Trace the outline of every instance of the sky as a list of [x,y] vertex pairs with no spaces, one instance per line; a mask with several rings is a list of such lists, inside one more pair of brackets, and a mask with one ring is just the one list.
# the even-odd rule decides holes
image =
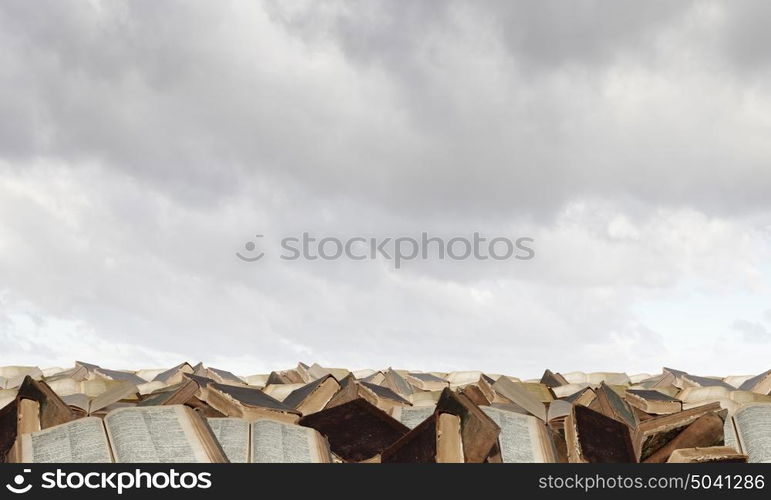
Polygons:
[[[0,7],[0,365],[71,366],[77,359],[112,368],[136,369],[199,361],[244,375],[291,367],[299,361],[356,369],[388,367],[445,371],[471,369],[535,378],[545,369],[658,373],[664,365],[703,375],[754,374],[771,368],[771,38],[767,25],[771,4],[760,1],[495,1],[475,2],[221,1],[10,1]],[[306,232],[318,238],[469,237],[532,237],[533,259],[414,259],[397,268],[388,259],[281,260],[279,241]],[[245,263],[236,253],[265,256]]]

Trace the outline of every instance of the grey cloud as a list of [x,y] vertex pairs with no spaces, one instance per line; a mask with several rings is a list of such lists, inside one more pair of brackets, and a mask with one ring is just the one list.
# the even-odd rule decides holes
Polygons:
[[715,3],[720,12],[722,28],[720,40],[720,47],[725,57],[733,67],[746,75],[753,75],[759,73],[767,73],[771,64],[771,37],[769,33],[767,20],[771,17],[771,5],[761,0],[739,0],[730,2]]
[[[771,177],[757,172],[771,154],[751,133],[762,125],[742,104],[747,93],[761,91],[721,77],[720,68],[697,74],[678,74],[679,59],[662,63],[663,54],[702,54],[712,49],[701,40],[666,39],[693,9],[690,3],[518,3],[464,4],[314,3],[287,14],[279,4],[141,3],[66,3],[5,2],[2,7],[3,61],[0,78],[8,93],[2,104],[8,118],[0,131],[0,156],[13,161],[42,157],[58,158],[76,165],[91,162],[118,169],[189,204],[215,204],[244,189],[251,179],[278,179],[286,188],[297,184],[321,200],[344,197],[382,206],[387,210],[429,218],[450,214],[550,217],[569,200],[583,196],[636,197],[647,203],[689,203],[706,212],[727,213],[765,208]],[[631,79],[614,90],[614,71],[631,71]],[[627,98],[641,99],[628,117],[618,113]],[[292,41],[293,35],[306,41],[304,49]],[[640,89],[624,90],[624,85],[640,85]],[[539,66],[535,75],[525,68]]]
[[345,1],[311,4],[307,9],[297,10],[279,1],[267,2],[274,19],[284,24],[290,31],[311,42],[327,41],[331,36],[352,60],[365,64],[383,64],[409,80],[411,73],[424,73],[421,57],[432,50],[441,50],[440,45],[449,38],[461,35],[465,25],[474,25],[480,38],[487,34],[500,35],[516,65],[531,69],[553,69],[565,64],[605,65],[626,51],[634,55],[649,46],[657,33],[678,22],[694,5],[690,2],[671,2],[660,0],[642,3],[629,0],[610,2],[583,0],[573,2],[516,0],[512,1],[461,2],[437,2],[427,1],[403,2],[378,1],[361,4]]
[[745,320],[736,320],[732,326],[733,329],[741,333],[744,340],[748,342],[757,343],[763,343],[771,340],[771,332],[764,324],[757,322],[753,322]]

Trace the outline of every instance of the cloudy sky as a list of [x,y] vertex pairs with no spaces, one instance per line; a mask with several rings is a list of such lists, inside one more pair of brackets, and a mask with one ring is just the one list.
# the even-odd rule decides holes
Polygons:
[[[771,368],[771,48],[771,3],[758,1],[394,2],[390,1],[138,2],[17,1],[0,2],[0,363],[69,366],[76,358],[115,368],[156,367],[191,360],[248,374],[295,365],[298,360],[355,368],[390,366],[431,370],[477,369],[533,377],[543,370],[657,372],[666,365],[701,374],[755,373]],[[533,237],[536,258],[525,261],[414,260],[397,269],[388,260],[284,261],[278,257],[278,240],[306,232],[320,236],[383,238],[404,235]],[[266,257],[252,264],[237,258],[247,241],[257,241]]]

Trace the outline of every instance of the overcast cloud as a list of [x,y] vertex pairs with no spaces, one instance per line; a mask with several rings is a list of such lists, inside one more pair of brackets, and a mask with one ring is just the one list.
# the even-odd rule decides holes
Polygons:
[[[302,1],[230,2],[57,2],[4,1],[0,8],[0,364],[71,365],[75,358],[117,368],[135,368],[201,360],[245,375],[290,366],[299,360],[352,368],[477,369],[533,377],[547,367],[557,370],[657,372],[663,364],[702,374],[754,373],[769,369],[771,192],[771,6],[763,1],[385,2]],[[469,236],[476,231],[489,236],[534,237],[535,258],[528,261],[413,261],[396,270],[386,261],[286,262],[268,248],[271,242],[305,231],[321,236]],[[234,255],[262,233],[266,258],[250,265]]]

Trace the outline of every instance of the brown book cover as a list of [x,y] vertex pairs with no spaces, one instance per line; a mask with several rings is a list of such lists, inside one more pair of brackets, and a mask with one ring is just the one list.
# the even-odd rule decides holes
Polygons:
[[282,402],[306,415],[323,409],[340,389],[340,385],[332,375],[327,375],[311,382],[291,392]]
[[437,421],[436,412],[431,416],[409,432],[390,447],[382,452],[381,459],[381,463],[436,463],[437,447],[436,431]]
[[565,429],[568,456],[571,462],[608,463],[628,463],[637,461],[629,427],[625,423],[583,406],[575,405],[566,422]]
[[358,398],[353,400],[303,417],[299,420],[299,424],[308,427],[314,428],[328,439],[332,452],[346,461],[362,461],[371,458],[380,453],[408,433],[410,429],[384,412],[362,398]]
[[17,426],[18,400],[13,400],[4,407],[0,409],[0,463],[7,463],[11,461],[9,455],[15,443],[17,436]]
[[330,375],[314,380],[295,390],[290,393],[283,399],[283,403],[295,409],[300,404],[317,389],[329,378],[334,378]]
[[500,429],[496,423],[465,395],[456,393],[446,387],[442,393],[436,407],[437,412],[454,414],[461,418],[461,435],[463,444],[465,461],[471,463],[482,463],[490,455],[492,448],[497,444]]
[[291,406],[287,405],[258,389],[246,386],[242,387],[223,384],[212,382],[207,385],[209,391],[216,391],[224,394],[228,396],[233,400],[244,406],[248,407],[265,408],[290,413],[298,413]]
[[681,448],[699,448],[716,446],[724,444],[724,420],[716,413],[708,413],[698,418],[670,441],[644,460],[645,463],[665,463],[674,451]]
[[631,428],[635,428],[638,423],[636,416],[629,404],[620,397],[613,389],[603,382],[595,391],[597,397],[598,409],[600,412],[609,417],[614,418],[626,424]]
[[27,375],[18,389],[17,400],[28,399],[35,401],[40,405],[39,413],[41,430],[43,429],[68,422],[76,418],[75,414],[69,406],[43,381],[37,381]]
[[539,382],[550,388],[557,387],[568,384],[568,382],[560,373],[555,373],[548,369],[546,369]]

